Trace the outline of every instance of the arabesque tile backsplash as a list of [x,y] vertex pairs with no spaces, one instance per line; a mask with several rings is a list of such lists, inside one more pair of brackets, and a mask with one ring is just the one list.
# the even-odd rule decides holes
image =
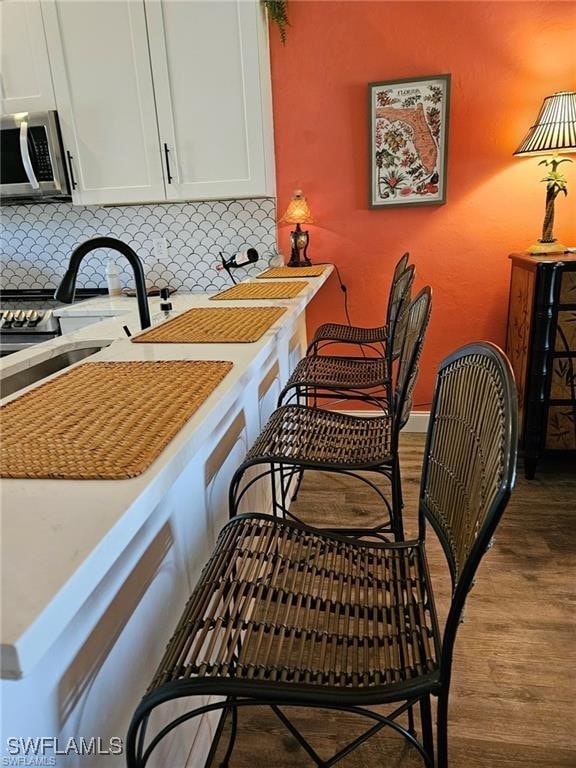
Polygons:
[[[95,236],[110,236],[124,241],[136,251],[143,263],[147,281],[158,287],[169,286],[182,292],[209,292],[219,290],[231,284],[227,274],[217,270],[220,250],[227,258],[251,246],[257,249],[261,261],[237,272],[240,279],[259,272],[267,265],[278,263],[275,199],[238,200],[110,207],[80,207],[65,203],[27,204],[1,207],[0,212],[1,223],[0,244],[1,262],[0,289],[54,289],[60,282],[72,252],[77,245]],[[119,253],[100,248],[86,256],[80,268],[77,283],[78,288],[106,288],[106,266],[109,260],[115,261],[119,267],[122,286],[132,286],[133,278],[129,265]],[[153,240],[165,237],[168,255],[156,255]]]

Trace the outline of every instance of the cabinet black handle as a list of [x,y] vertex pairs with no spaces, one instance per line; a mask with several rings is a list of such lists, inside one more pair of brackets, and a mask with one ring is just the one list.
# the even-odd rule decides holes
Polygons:
[[66,152],[67,156],[68,164],[69,168],[70,178],[72,189],[76,189],[77,185],[76,181],[75,180],[73,170],[73,166],[72,162],[73,158],[69,151]]
[[167,180],[169,184],[172,183],[172,177],[170,169],[169,154],[170,151],[166,142],[164,144],[165,160],[166,164],[167,176]]

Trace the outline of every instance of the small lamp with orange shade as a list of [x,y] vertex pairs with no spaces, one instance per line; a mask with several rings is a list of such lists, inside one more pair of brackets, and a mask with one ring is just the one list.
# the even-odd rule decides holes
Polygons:
[[280,220],[280,223],[295,224],[296,228],[290,233],[291,254],[290,259],[287,264],[288,267],[295,267],[310,266],[311,262],[307,255],[307,250],[309,242],[309,234],[307,230],[302,230],[300,225],[314,222],[306,199],[301,190],[295,190],[292,198],[284,215]]

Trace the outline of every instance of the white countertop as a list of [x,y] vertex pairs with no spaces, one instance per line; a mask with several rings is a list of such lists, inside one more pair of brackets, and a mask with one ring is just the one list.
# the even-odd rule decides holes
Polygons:
[[[232,370],[146,472],[136,478],[118,481],[75,480],[5,479],[1,480],[2,528],[2,677],[17,678],[27,674],[66,628],[105,575],[118,559],[187,464],[218,424],[220,419],[267,358],[273,345],[289,319],[298,315],[332,273],[329,267],[321,278],[306,278],[310,285],[300,296],[287,300],[209,302],[209,296],[196,294],[172,295],[174,314],[195,306],[284,306],[288,311],[257,342],[248,344],[132,344],[122,329],[127,324],[134,335],[140,329],[135,298],[105,297],[83,302],[81,308],[101,314],[103,306],[122,314],[0,360],[0,373],[7,376],[68,349],[110,344],[86,361],[167,360],[230,360],[235,364]],[[149,299],[153,325],[165,318],[159,311],[160,299]],[[22,390],[3,400],[3,404],[28,390]]]
[[[136,297],[122,296],[112,297],[106,295],[84,300],[55,310],[54,314],[59,317],[95,317],[112,318],[9,355],[0,359],[0,376],[7,376],[69,350],[92,346],[105,346],[114,342],[127,339],[124,326],[128,327],[133,336],[140,331]],[[334,269],[329,265],[324,275],[318,278],[287,278],[291,281],[308,281],[310,285],[302,294],[290,299],[254,301],[256,300],[210,301],[212,294],[173,293],[168,301],[172,304],[173,310],[169,317],[195,306],[227,307],[252,306],[285,306],[301,312]],[[162,322],[168,317],[160,309],[160,304],[164,302],[158,297],[148,297],[152,326]],[[195,346],[200,349],[217,346],[203,344]],[[227,350],[235,345],[225,344],[219,347]],[[98,356],[89,360],[110,359]]]

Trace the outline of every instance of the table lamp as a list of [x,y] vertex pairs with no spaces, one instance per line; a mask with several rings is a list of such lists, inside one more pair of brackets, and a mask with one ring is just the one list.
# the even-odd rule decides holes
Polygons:
[[552,157],[540,160],[539,165],[544,165],[549,171],[543,179],[547,186],[545,214],[541,239],[527,249],[530,254],[540,254],[566,252],[566,247],[554,238],[553,233],[555,200],[560,192],[567,196],[567,179],[558,168],[561,163],[572,162],[569,158],[558,159],[559,153],[576,152],[576,91],[556,93],[545,98],[535,123],[531,128],[513,155],[538,155],[551,152]]
[[307,255],[307,249],[309,242],[309,234],[307,230],[302,230],[300,224],[313,223],[313,219],[305,197],[301,190],[295,190],[292,198],[284,215],[280,220],[281,222],[296,225],[296,229],[291,232],[290,236],[291,252],[291,256],[287,266],[294,267],[310,266],[311,262]]

